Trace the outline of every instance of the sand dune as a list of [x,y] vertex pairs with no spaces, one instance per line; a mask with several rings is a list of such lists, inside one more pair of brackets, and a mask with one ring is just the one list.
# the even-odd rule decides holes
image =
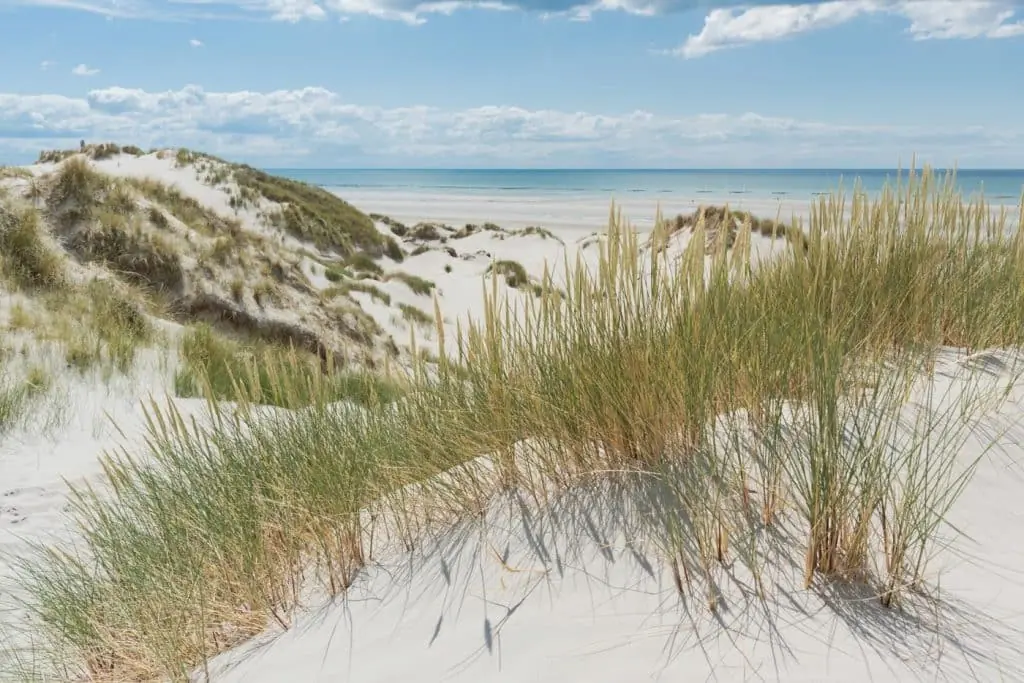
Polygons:
[[[697,577],[683,591],[679,571],[649,532],[652,518],[668,513],[658,489],[639,479],[613,476],[556,492],[542,506],[518,489],[493,497],[480,518],[437,528],[410,552],[393,539],[364,538],[370,560],[342,598],[309,592],[286,632],[271,621],[263,634],[227,650],[192,672],[193,681],[272,683],[280,681],[513,681],[754,680],[791,681],[1024,680],[1019,644],[1024,641],[1024,559],[1017,540],[1024,445],[1024,357],[1002,351],[981,351],[965,359],[964,349],[945,348],[930,376],[920,378],[905,402],[910,415],[939,396],[953,406],[964,400],[968,380],[1008,387],[1008,400],[996,410],[971,421],[957,446],[956,469],[977,469],[953,510],[921,593],[910,592],[902,609],[883,609],[871,587],[833,582],[805,588],[803,559],[796,547],[798,516],[790,509],[774,532],[764,527],[736,540],[711,583]],[[518,302],[536,301],[545,267],[554,266],[552,286],[566,285],[556,266],[577,258],[596,269],[609,208],[585,198],[399,194],[353,189],[344,198],[366,214],[381,214],[371,224],[376,233],[398,245],[400,259],[372,254],[376,269],[356,266],[350,255],[290,232],[267,216],[286,205],[262,195],[238,205],[239,183],[207,177],[220,166],[180,164],[168,154],[121,154],[89,161],[90,167],[116,178],[155,179],[265,242],[296,264],[288,300],[275,315],[299,320],[317,310],[332,287],[347,287],[344,295],[377,329],[367,348],[379,352],[387,339],[402,348],[395,361],[408,362],[410,333],[416,331],[416,348],[441,353],[434,322],[409,315],[410,307],[432,317],[435,295],[446,339],[485,315],[484,283],[497,281],[502,295]],[[16,306],[50,305],[24,291],[0,289],[9,300],[0,317],[16,354],[5,370],[16,383],[36,364],[47,367],[54,386],[32,410],[0,432],[0,573],[5,595],[0,623],[9,649],[32,652],[14,578],[16,559],[35,542],[73,542],[79,531],[68,527],[68,486],[103,483],[102,455],[118,447],[144,454],[147,400],[174,405],[186,419],[208,417],[206,400],[173,396],[179,360],[174,344],[191,321],[158,319],[171,342],[144,349],[124,374],[79,373],[65,364],[60,340],[39,341],[12,329]],[[656,201],[626,199],[620,205],[640,233],[641,249],[650,249]],[[2,181],[15,202],[28,201],[34,179],[60,170],[52,161]],[[792,249],[791,242],[754,233],[749,247],[755,268]],[[738,202],[733,207],[767,218],[808,215],[808,205]],[[69,255],[76,277],[119,277],[114,269]],[[694,233],[680,229],[664,245],[672,259],[681,259]],[[704,196],[660,207],[669,216],[713,201]],[[203,237],[171,221],[182,235],[182,249]],[[758,544],[760,560],[746,562],[743,543]],[[195,286],[218,286],[219,270]],[[172,210],[154,199],[144,205]],[[468,466],[489,466],[485,456]]]

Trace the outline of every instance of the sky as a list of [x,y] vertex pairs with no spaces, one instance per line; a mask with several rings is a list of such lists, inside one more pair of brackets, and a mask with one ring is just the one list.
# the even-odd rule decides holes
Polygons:
[[776,3],[697,0],[58,0],[0,0],[0,163],[28,163],[44,148],[76,147],[80,141],[191,148],[266,167],[345,168],[892,168],[916,159],[945,168],[1023,168],[1024,152],[1024,0],[852,0]]

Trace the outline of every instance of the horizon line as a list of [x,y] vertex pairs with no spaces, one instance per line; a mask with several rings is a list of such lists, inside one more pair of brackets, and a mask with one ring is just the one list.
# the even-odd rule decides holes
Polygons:
[[[911,169],[918,175],[924,168],[878,167],[696,167],[682,168],[608,167],[574,167],[564,168],[542,167],[425,167],[421,166],[399,167],[299,166],[264,166],[265,171],[421,171],[478,172],[482,171],[521,172],[714,172],[786,172],[803,171],[826,172],[900,172],[906,175]],[[1000,167],[928,167],[932,172],[993,171],[1024,174],[1024,168]]]

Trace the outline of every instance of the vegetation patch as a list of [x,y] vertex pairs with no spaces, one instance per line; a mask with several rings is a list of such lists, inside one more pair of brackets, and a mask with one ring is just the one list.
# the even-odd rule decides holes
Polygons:
[[375,228],[371,219],[350,204],[324,189],[267,173],[244,165],[232,165],[234,181],[242,188],[248,188],[268,201],[280,204],[282,208],[275,218],[278,226],[294,237],[312,242],[322,249],[329,249],[347,256],[358,249],[374,257],[382,256],[386,246],[385,239]]
[[391,232],[398,237],[403,237],[409,232],[409,228],[401,222],[382,214],[371,213],[370,217],[372,220],[380,222],[388,226]]
[[84,260],[103,263],[113,271],[134,282],[165,293],[178,294],[183,290],[185,277],[178,252],[171,243],[157,235],[146,232],[138,219],[129,219],[120,214],[104,211],[99,214],[95,222],[76,231],[67,239],[67,248]]
[[26,373],[15,372],[4,354],[0,353],[0,437],[22,424],[32,413],[38,398],[50,388],[51,380],[45,370],[38,366],[30,367]]
[[182,397],[208,396],[220,400],[244,401],[295,409],[317,404],[347,400],[363,405],[394,401],[402,394],[399,382],[369,372],[337,369],[331,363],[325,368],[318,357],[291,347],[257,342],[244,344],[219,335],[209,326],[200,325],[192,327],[184,336],[180,352],[183,363],[175,378],[175,392]]
[[412,239],[423,241],[438,241],[444,239],[441,230],[444,228],[438,224],[430,223],[419,223],[410,230],[409,235]]
[[752,233],[766,237],[787,239],[800,249],[807,249],[805,236],[802,231],[772,219],[759,218],[745,211],[735,210],[728,206],[700,206],[696,211],[690,214],[681,214],[667,221],[668,234],[686,230],[694,231],[700,223],[707,237],[706,243],[707,253],[714,253],[720,241],[724,241],[725,247],[730,250],[735,242],[737,234],[744,226],[748,226]]
[[[226,218],[209,209],[191,197],[185,195],[172,186],[149,178],[131,178],[124,180],[135,188],[145,197],[159,204],[187,226],[202,234],[210,236],[227,234],[235,236],[241,234],[241,226],[237,220]],[[166,225],[166,216],[162,216],[153,221],[155,225]],[[156,212],[162,215],[162,211],[156,208]],[[152,209],[149,216],[153,217]]]
[[364,252],[357,252],[352,254],[346,259],[345,266],[358,275],[378,277],[383,276],[383,269],[370,255]]
[[420,326],[430,326],[435,322],[435,318],[416,307],[401,302],[398,307],[404,320],[413,325]]
[[488,267],[487,273],[495,273],[504,278],[507,285],[513,288],[519,288],[529,284],[529,277],[525,269],[520,263],[510,260],[498,260]]
[[538,226],[527,226],[529,227],[509,231],[508,235],[515,236],[537,236],[543,239],[550,239],[562,243],[564,242],[548,229]]
[[436,285],[431,281],[415,275],[398,271],[387,274],[386,281],[396,280],[404,284],[415,294],[424,296],[429,295]]
[[54,289],[63,287],[66,283],[65,260],[45,241],[42,223],[38,210],[29,207],[17,208],[0,203],[0,272],[8,282],[19,288],[35,288]]
[[34,177],[31,171],[21,167],[0,165],[0,180],[9,179],[30,179]]
[[347,295],[353,292],[362,292],[367,294],[373,299],[385,305],[390,305],[391,301],[390,295],[371,283],[363,281],[343,281],[337,285],[328,288],[323,291],[324,298],[330,298]]
[[120,146],[114,143],[83,144],[78,149],[60,150],[45,150],[40,153],[36,163],[40,164],[47,163],[60,163],[76,155],[81,155],[92,160],[101,160],[121,154],[126,154],[138,157],[146,154],[139,146],[132,145]]

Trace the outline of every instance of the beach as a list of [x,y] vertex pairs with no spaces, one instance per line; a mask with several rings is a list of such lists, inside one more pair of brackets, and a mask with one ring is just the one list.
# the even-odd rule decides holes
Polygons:
[[[821,197],[843,191],[848,199],[857,184],[874,199],[886,185],[895,189],[899,180],[905,185],[908,172],[863,170],[739,171],[471,171],[369,171],[295,170],[282,169],[276,172],[324,187],[371,213],[380,213],[410,224],[427,220],[454,224],[491,222],[516,228],[532,225],[569,230],[574,234],[591,233],[605,225],[613,202],[638,229],[651,230],[658,209],[667,217],[691,212],[701,205],[723,205],[787,223],[793,218],[806,220],[812,204]],[[957,175],[959,189],[966,197],[983,192],[992,206],[1006,206],[1012,215],[1019,206],[1024,183],[1024,173],[1016,171],[960,171]]]

